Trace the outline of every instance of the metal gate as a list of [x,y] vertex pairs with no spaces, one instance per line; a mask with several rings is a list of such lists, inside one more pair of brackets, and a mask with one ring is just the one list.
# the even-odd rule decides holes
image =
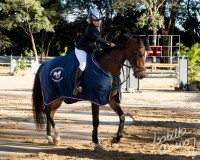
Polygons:
[[[145,77],[149,79],[152,78],[176,78],[177,80],[177,85],[179,90],[187,90],[188,82],[188,58],[186,57],[177,57],[177,63],[173,65],[171,64],[163,64],[163,67],[164,65],[166,69],[157,72],[151,71],[147,73],[150,75],[154,75]],[[124,72],[124,76],[123,73],[123,71],[120,72],[122,73],[120,76],[122,82],[128,77],[127,81],[124,82],[121,87],[123,92],[132,92],[136,90],[138,90],[143,86],[140,86],[140,80],[134,78],[132,69],[129,70],[127,67],[123,67]],[[169,67],[173,66],[178,67],[172,72],[170,71],[166,68],[171,68]],[[157,66],[162,67],[162,64],[158,63]],[[156,65],[156,63],[155,63],[151,65],[155,67]],[[125,64],[128,65],[130,64],[126,61]],[[173,76],[168,76],[169,74]]]

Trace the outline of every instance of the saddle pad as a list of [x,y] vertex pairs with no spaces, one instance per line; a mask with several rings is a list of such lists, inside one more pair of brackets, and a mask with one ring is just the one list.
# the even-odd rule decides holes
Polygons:
[[[78,101],[83,100],[89,101],[99,105],[106,105],[109,101],[110,94],[113,89],[112,88],[113,77],[112,77],[107,73],[103,70],[94,62],[92,54],[88,54],[87,61],[87,65],[83,77],[83,89],[82,93],[78,94],[77,96],[73,95],[73,90],[75,85],[74,83],[76,71],[79,64],[74,51],[73,51],[65,56],[60,56],[53,59],[44,64],[41,70],[40,75],[40,80],[43,96],[44,103],[47,105],[57,100],[57,99],[64,98],[66,103],[74,103]],[[118,90],[119,100],[121,100],[121,89],[119,86]]]

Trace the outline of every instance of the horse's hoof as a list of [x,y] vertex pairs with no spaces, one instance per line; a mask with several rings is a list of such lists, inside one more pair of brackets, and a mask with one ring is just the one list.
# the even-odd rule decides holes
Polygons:
[[52,137],[50,136],[46,136],[47,141],[48,139],[48,144],[50,145],[54,145],[54,142]]
[[111,145],[112,147],[117,148],[119,146],[119,142],[121,140],[115,137],[112,139]]
[[113,138],[111,143],[119,143],[121,139],[123,136],[121,135],[122,136],[118,136]]
[[52,142],[48,141],[48,145],[54,145],[54,142]]
[[112,143],[111,146],[115,148],[118,148],[119,147],[119,143]]
[[95,144],[94,150],[96,151],[101,150],[102,150],[102,146],[101,148],[100,144]]
[[59,146],[60,146],[60,140],[56,140],[55,138],[53,139],[54,145]]

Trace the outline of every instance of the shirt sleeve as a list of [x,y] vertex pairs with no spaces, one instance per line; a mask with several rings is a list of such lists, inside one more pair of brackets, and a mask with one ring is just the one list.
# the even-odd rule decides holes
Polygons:
[[110,42],[105,40],[105,39],[99,37],[99,39],[98,37],[96,41],[103,44],[110,46],[112,44]]
[[86,34],[87,34],[88,37],[95,42],[96,42],[110,46],[111,43],[110,42],[105,40],[106,39],[101,38],[101,34],[98,30],[97,28],[93,27],[89,27]]

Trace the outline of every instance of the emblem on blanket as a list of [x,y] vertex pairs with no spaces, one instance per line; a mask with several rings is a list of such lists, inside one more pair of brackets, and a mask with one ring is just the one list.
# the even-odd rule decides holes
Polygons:
[[51,79],[55,82],[60,82],[63,78],[63,68],[61,67],[57,67],[53,69],[50,73]]

